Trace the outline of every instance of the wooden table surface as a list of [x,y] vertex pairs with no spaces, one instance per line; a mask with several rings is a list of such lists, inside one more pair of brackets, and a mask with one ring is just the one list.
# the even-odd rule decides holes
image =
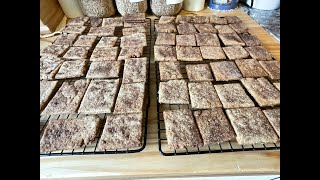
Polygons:
[[[151,58],[150,83],[150,103],[148,128],[146,148],[141,153],[112,155],[86,155],[74,156],[52,157],[40,157],[40,174],[41,178],[60,178],[83,179],[104,179],[108,177],[112,179],[118,179],[134,177],[136,178],[141,177],[147,178],[156,177],[172,177],[207,176],[236,175],[280,174],[280,150],[264,151],[239,152],[210,154],[179,156],[167,157],[160,155],[158,150],[157,129],[156,96],[155,68],[153,54]],[[193,12],[193,14],[204,15],[216,14],[217,15],[237,15],[245,24],[249,28],[249,32],[258,36],[264,47],[270,51],[278,61],[280,58],[280,44],[267,32],[250,17],[239,8],[228,12],[221,12],[208,9],[198,12]],[[56,37],[40,39],[40,49],[51,43]],[[65,25],[66,18],[65,17],[57,28]],[[180,14],[185,15],[192,12],[181,11]],[[148,16],[154,20],[154,16]]]

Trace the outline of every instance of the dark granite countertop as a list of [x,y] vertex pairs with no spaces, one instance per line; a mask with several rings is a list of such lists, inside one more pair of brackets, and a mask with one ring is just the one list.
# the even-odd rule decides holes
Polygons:
[[241,2],[239,2],[239,7],[241,8],[249,15],[259,24],[267,31],[272,35],[280,42],[280,8],[276,10],[262,10],[251,8],[245,4]]

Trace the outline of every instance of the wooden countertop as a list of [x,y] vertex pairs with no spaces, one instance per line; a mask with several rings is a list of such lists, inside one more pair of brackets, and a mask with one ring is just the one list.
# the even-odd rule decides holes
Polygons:
[[[112,155],[111,154],[101,155],[88,155],[55,157],[40,157],[40,174],[41,178],[56,178],[89,179],[102,179],[109,178],[113,179],[139,177],[149,178],[154,177],[175,177],[198,176],[242,175],[275,174],[280,174],[280,150],[222,153],[166,157],[161,155],[158,150],[157,129],[155,68],[153,57],[151,57],[150,88],[150,104],[147,140],[146,148],[141,153]],[[280,44],[267,32],[250,17],[239,8],[232,11],[226,12],[221,12],[207,9],[193,14],[206,15],[212,14],[221,15],[237,15],[245,24],[249,28],[249,32],[258,36],[264,47],[270,51],[278,61],[280,58]],[[40,40],[40,45],[42,49],[53,41],[55,37]],[[64,18],[58,28],[65,25],[66,18]],[[191,12],[181,11],[183,15]],[[153,15],[149,18],[155,18]]]

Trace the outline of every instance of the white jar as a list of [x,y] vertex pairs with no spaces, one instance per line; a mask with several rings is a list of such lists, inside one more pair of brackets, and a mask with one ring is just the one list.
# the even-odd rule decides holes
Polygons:
[[247,5],[251,6],[252,2],[253,1],[253,3],[252,8],[264,10],[274,10],[280,8],[280,0],[244,0],[245,1]]
[[204,9],[205,0],[184,0],[183,3],[183,9],[187,11],[200,11]]

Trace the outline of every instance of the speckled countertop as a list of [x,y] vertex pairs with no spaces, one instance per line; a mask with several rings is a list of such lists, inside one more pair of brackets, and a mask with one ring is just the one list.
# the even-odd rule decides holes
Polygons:
[[263,10],[255,9],[251,8],[243,3],[239,2],[239,6],[259,24],[267,31],[272,35],[280,42],[280,8],[276,10]]

